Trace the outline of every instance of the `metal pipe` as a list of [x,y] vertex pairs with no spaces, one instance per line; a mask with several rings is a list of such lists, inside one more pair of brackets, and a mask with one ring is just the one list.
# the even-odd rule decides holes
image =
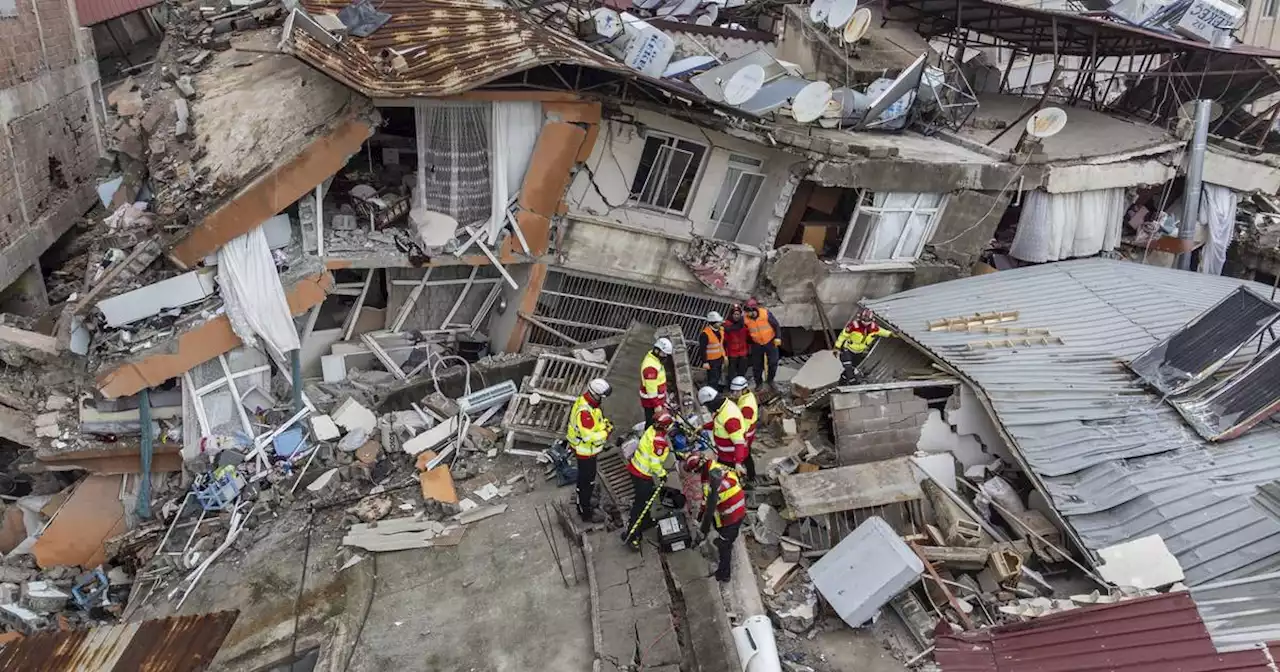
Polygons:
[[151,417],[151,411],[148,388],[143,388],[139,394],[139,408],[141,428],[141,439],[140,454],[141,458],[140,473],[141,479],[136,510],[140,519],[147,520],[151,518],[150,502],[151,492],[151,470],[154,438]]
[[303,380],[301,359],[300,357],[301,349],[291,351],[290,355],[293,385],[292,386],[293,405],[295,412],[299,412],[304,409],[303,396]]
[[[1183,241],[1193,241],[1196,234],[1202,185],[1203,169],[1212,101],[1208,99],[1198,99],[1195,105],[1194,130],[1190,149],[1187,155],[1187,164],[1185,185],[1183,197],[1183,213],[1179,228],[1179,239]],[[1191,270],[1191,251],[1186,251],[1179,255],[1177,261],[1178,269]]]

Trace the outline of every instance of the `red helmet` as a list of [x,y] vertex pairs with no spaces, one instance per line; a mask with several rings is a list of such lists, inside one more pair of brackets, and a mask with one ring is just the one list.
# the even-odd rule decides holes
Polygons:
[[756,298],[752,297],[746,301],[745,307],[748,309],[753,309],[758,308],[759,304]]
[[653,423],[656,428],[661,431],[665,431],[672,425],[673,421],[672,416],[664,409],[658,409],[653,419]]
[[857,314],[857,320],[864,322],[870,322],[874,320],[874,314],[870,309],[866,308],[861,308]]
[[694,453],[685,458],[684,464],[685,469],[690,472],[695,472],[701,469],[705,463],[704,459],[699,453]]

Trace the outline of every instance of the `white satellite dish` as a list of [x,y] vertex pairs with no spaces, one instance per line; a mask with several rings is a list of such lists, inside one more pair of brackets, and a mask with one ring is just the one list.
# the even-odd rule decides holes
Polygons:
[[815,0],[810,7],[809,14],[810,20],[817,24],[824,24],[832,9],[836,0]]
[[925,65],[926,57],[922,54],[896,78],[887,86],[882,89],[873,99],[860,126],[864,128],[876,120],[893,105],[909,93],[913,94],[919,83]]
[[1065,126],[1067,122],[1067,114],[1063,109],[1056,107],[1046,107],[1033,114],[1026,123],[1026,132],[1033,137],[1040,138],[1050,137],[1060,132]]
[[828,27],[834,30],[840,30],[848,23],[855,13],[857,9],[857,0],[834,0],[826,18],[826,23]]
[[688,81],[711,101],[724,102],[724,88],[735,73],[744,68],[754,65],[764,69],[766,83],[786,74],[785,68],[767,52],[761,49],[734,60],[718,65],[703,72],[692,76]]
[[758,115],[770,113],[784,106],[802,90],[811,83],[806,79],[795,77],[781,77],[764,85],[754,97],[738,107],[747,112]]
[[873,18],[871,10],[866,7],[855,10],[850,19],[844,24],[844,28],[842,32],[842,39],[845,44],[853,44],[857,42],[866,34],[870,27]]
[[834,107],[836,112],[835,117],[841,119],[848,119],[857,118],[870,107],[871,99],[868,95],[850,88],[843,87],[832,90],[832,104],[829,109]]
[[705,70],[716,65],[717,61],[714,57],[706,55],[696,55],[687,57],[671,62],[661,76],[667,78],[677,77]]
[[826,109],[832,97],[832,87],[825,82],[811,82],[798,92],[791,101],[791,112],[794,119],[801,123],[809,123],[818,119]]
[[718,19],[719,9],[719,5],[714,3],[710,3],[702,6],[701,11],[696,20],[696,24],[710,26],[715,24]]
[[763,67],[754,64],[745,66],[730,76],[723,86],[725,102],[731,105],[741,105],[757,94],[766,82],[766,74]]

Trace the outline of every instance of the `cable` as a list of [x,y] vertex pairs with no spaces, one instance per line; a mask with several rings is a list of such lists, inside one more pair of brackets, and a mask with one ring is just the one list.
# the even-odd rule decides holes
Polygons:
[[368,619],[376,593],[377,585],[377,561],[378,553],[371,553],[372,582],[368,597],[356,633],[356,638],[349,650],[343,666],[343,672],[349,670],[351,662],[360,643],[363,631]]
[[305,590],[306,581],[308,572],[309,554],[311,546],[312,532],[314,525],[315,511],[313,510],[308,519],[306,531],[307,537],[302,566],[302,573],[297,591],[293,610],[294,614],[291,643],[290,659],[294,660],[297,654],[298,626],[300,615],[300,606],[302,595]]
[[1012,184],[1021,177],[1025,168],[1025,164],[1019,166],[1010,179],[1004,186],[996,197],[988,211],[972,225],[950,238],[942,241],[931,241],[929,244],[933,246],[945,245],[962,237],[979,226],[990,216]]

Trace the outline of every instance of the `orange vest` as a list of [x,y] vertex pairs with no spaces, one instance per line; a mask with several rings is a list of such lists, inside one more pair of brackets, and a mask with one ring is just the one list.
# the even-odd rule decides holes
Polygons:
[[758,345],[765,345],[771,342],[775,339],[775,334],[773,329],[768,320],[769,315],[766,309],[762,307],[758,309],[758,317],[753,318],[748,314],[744,314],[743,319],[748,331],[749,336],[752,342]]
[[705,326],[702,333],[706,335],[707,339],[707,344],[704,356],[708,362],[720,359],[725,356],[725,352],[723,342],[723,328],[718,329],[714,329],[710,326]]

